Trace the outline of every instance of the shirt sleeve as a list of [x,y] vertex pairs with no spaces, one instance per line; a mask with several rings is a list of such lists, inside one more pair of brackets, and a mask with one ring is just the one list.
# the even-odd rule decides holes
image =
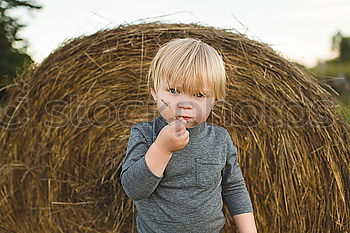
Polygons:
[[145,159],[145,155],[149,148],[149,144],[146,139],[147,137],[143,134],[143,130],[137,127],[138,126],[133,126],[130,131],[130,136],[127,147],[126,156],[124,162],[122,166],[121,177],[121,183],[124,190],[129,197],[134,200],[140,200],[149,197],[157,187],[163,176],[159,177],[152,173],[146,163]]
[[246,213],[253,212],[251,200],[240,168],[238,162],[237,149],[233,144],[230,136],[226,129],[226,141],[227,153],[226,162],[225,166],[223,170],[222,189],[222,193],[223,199],[227,206],[230,212],[231,216]]

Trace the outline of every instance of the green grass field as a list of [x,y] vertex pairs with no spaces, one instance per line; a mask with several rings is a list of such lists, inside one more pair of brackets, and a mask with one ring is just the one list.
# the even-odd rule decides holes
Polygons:
[[350,64],[348,63],[336,63],[338,64],[330,63],[322,63],[310,69],[313,73],[317,75],[321,80],[328,77],[337,77],[340,75],[350,76]]
[[345,120],[350,124],[350,98],[349,100],[341,102],[340,106],[339,104],[339,109],[341,112]]

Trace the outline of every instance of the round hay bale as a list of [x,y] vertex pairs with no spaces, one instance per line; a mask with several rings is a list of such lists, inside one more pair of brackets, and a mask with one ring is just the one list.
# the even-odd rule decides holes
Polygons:
[[[208,122],[223,126],[228,129],[238,150],[240,163],[252,200],[259,232],[349,232],[349,167],[350,141],[349,126],[343,122],[332,103],[331,95],[320,86],[313,77],[279,55],[267,45],[247,38],[232,31],[191,24],[172,24],[150,23],[135,25],[125,25],[68,41],[50,55],[39,65],[21,76],[9,91],[9,99],[1,114],[0,148],[0,231],[8,232],[135,232],[134,207],[121,188],[119,176],[131,126],[140,121],[148,121],[158,114],[148,91],[146,75],[151,61],[160,45],[174,38],[198,38],[216,48],[222,55],[225,62],[228,76],[227,98],[216,106],[209,117]],[[227,219],[223,232],[232,232],[235,228],[225,208]]]

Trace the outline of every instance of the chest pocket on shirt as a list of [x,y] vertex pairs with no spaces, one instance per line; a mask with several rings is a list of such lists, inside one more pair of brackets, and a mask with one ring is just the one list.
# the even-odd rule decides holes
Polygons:
[[223,166],[221,162],[219,161],[205,159],[197,158],[195,159],[196,173],[196,183],[197,187],[206,188],[221,182],[221,171]]

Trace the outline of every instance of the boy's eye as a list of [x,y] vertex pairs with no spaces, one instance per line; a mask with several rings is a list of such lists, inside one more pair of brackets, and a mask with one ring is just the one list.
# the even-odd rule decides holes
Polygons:
[[195,97],[197,97],[201,98],[207,96],[205,94],[199,93],[195,95],[197,96]]
[[172,94],[176,94],[180,92],[174,88],[169,88],[169,90]]

